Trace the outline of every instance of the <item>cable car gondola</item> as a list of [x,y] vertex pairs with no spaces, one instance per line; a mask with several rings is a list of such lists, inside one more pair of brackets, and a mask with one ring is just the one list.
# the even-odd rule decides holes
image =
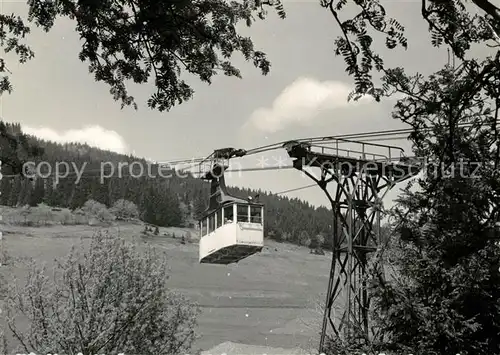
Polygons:
[[235,263],[262,250],[264,238],[264,205],[251,199],[245,199],[233,196],[228,193],[225,184],[224,173],[228,167],[224,162],[233,157],[245,155],[245,151],[231,148],[217,150],[206,160],[200,164],[202,166],[208,162],[210,167],[200,178],[211,182],[209,204],[199,221],[200,226],[199,263],[224,264]]

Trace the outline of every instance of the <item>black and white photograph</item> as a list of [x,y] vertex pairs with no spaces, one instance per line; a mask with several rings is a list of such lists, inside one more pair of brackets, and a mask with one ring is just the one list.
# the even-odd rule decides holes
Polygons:
[[0,0],[0,355],[500,355],[500,0]]

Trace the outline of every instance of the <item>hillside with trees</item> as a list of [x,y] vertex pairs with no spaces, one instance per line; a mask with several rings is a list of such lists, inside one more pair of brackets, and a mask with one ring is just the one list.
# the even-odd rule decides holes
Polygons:
[[[42,161],[48,162],[47,166],[40,165],[40,175],[44,177],[31,180],[15,173],[8,165],[2,171],[0,204],[7,206],[36,206],[41,203],[51,206],[69,208],[73,210],[83,207],[87,201],[93,200],[110,207],[120,200],[130,201],[137,205],[140,217],[144,222],[155,225],[169,227],[194,227],[196,220],[207,206],[209,191],[209,184],[189,174],[183,178],[177,174],[163,171],[161,176],[151,163],[151,177],[146,173],[139,177],[139,166],[130,173],[128,168],[123,170],[122,176],[116,170],[112,177],[101,180],[100,171],[102,162],[109,162],[117,168],[119,162],[140,162],[144,168],[149,164],[146,160],[102,150],[77,143],[61,144],[46,141],[27,135],[28,146],[41,148],[38,156],[34,156],[20,144],[12,154],[17,154],[20,161],[30,160],[38,163]],[[331,224],[331,212],[325,207],[317,208],[303,201],[275,195],[261,191],[231,187],[230,192],[238,196],[249,196],[260,195],[260,201],[266,205],[266,236],[279,240],[308,245],[311,239],[319,234],[327,235]],[[57,162],[66,162],[73,164],[67,176],[56,181],[54,171]],[[20,124],[5,124],[6,132],[15,137],[23,137]],[[83,172],[78,182],[78,175],[73,167]],[[61,166],[60,175],[65,176],[65,168]],[[2,146],[6,144],[4,136]],[[52,174],[46,177],[50,172],[52,168]]]

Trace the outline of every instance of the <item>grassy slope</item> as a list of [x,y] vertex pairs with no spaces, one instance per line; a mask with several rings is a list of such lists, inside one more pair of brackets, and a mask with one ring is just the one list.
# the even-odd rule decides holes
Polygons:
[[[140,233],[143,229],[142,225],[122,224],[118,226],[104,228],[113,233],[119,232],[124,238],[129,238],[154,245],[167,251],[170,258],[171,287],[182,292],[196,301],[203,307],[203,313],[199,319],[198,333],[202,336],[195,346],[206,349],[226,341],[286,348],[316,346],[313,340],[318,330],[317,325],[321,314],[317,306],[322,303],[327,284],[330,261],[329,256],[310,255],[308,249],[290,245],[268,242],[263,252],[248,258],[235,265],[223,266],[202,264],[198,264],[198,244],[181,245],[179,240],[161,236],[165,233],[180,235],[186,230],[167,228],[160,228],[160,237],[140,237]],[[89,238],[97,228],[86,225],[66,226],[28,227],[5,225],[2,228],[4,235],[3,246],[11,256],[29,256],[51,265],[54,259],[64,257],[72,245],[79,242],[79,238]],[[18,275],[22,275],[22,270],[10,270]]]

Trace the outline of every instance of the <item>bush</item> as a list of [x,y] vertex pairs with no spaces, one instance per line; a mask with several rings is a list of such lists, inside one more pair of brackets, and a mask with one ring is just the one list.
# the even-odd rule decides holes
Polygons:
[[40,203],[37,208],[40,216],[41,221],[40,222],[44,225],[46,225],[50,223],[50,222],[54,220],[54,214],[51,207],[44,203]]
[[316,247],[318,248],[322,248],[324,244],[325,240],[324,236],[321,234],[317,234],[315,238]]
[[[151,247],[139,250],[135,244],[127,243],[118,237],[98,233],[92,238],[89,250],[79,252],[74,248],[65,260],[57,264],[52,276],[47,275],[44,267],[32,260],[25,285],[12,281],[7,298],[7,323],[15,338],[19,341],[22,352],[44,354],[50,353],[115,354],[121,353],[153,355],[166,353],[174,355],[188,353],[195,338],[194,330],[198,309],[183,297],[168,290],[166,271],[167,267],[165,255],[159,255]],[[18,324],[20,313],[28,318],[28,328],[24,323]]]
[[73,210],[73,215],[75,223],[76,224],[87,224],[89,221],[89,219],[85,212],[80,208]]
[[[329,355],[362,355],[360,354],[369,355],[401,355],[401,352],[392,351],[388,349],[383,344],[367,341],[364,336],[355,332],[350,340],[347,340],[336,337],[335,338],[327,337],[324,345],[323,353]],[[410,350],[407,354],[414,354],[414,352]]]
[[25,226],[28,226],[32,224],[32,221],[28,220],[29,215],[31,214],[32,210],[31,206],[27,205],[25,205],[21,208],[20,213],[21,217],[22,215],[22,219],[21,224]]
[[75,220],[72,213],[67,209],[65,209],[61,211],[61,218],[62,216],[61,224],[64,225],[69,225],[74,224]]
[[308,247],[311,243],[311,239],[309,235],[306,231],[302,231],[299,235],[299,245]]
[[281,243],[289,242],[292,238],[291,239],[291,234],[288,232],[283,232],[281,233],[277,233],[275,239],[278,242],[283,242]]
[[112,214],[109,211],[105,205],[101,203],[94,200],[87,200],[82,208],[82,209],[88,216],[97,218],[101,221],[106,222],[110,222],[114,219]]
[[[13,262],[12,261],[12,257],[8,254],[4,245],[3,246],[3,241],[4,235],[0,236],[0,266],[4,266],[8,265]],[[7,283],[1,282],[0,281],[0,290],[1,292],[2,289],[6,284]],[[1,278],[3,274],[2,273],[0,269],[0,280],[1,281],[3,280]],[[0,299],[1,299],[2,293],[0,292]]]
[[121,199],[116,201],[110,211],[118,218],[116,219],[124,220],[137,219],[139,216],[139,211],[136,205],[132,201]]
[[310,251],[311,254],[320,255],[325,255],[325,253],[323,249],[324,243],[324,236],[321,234],[317,234],[311,241],[309,245]]

